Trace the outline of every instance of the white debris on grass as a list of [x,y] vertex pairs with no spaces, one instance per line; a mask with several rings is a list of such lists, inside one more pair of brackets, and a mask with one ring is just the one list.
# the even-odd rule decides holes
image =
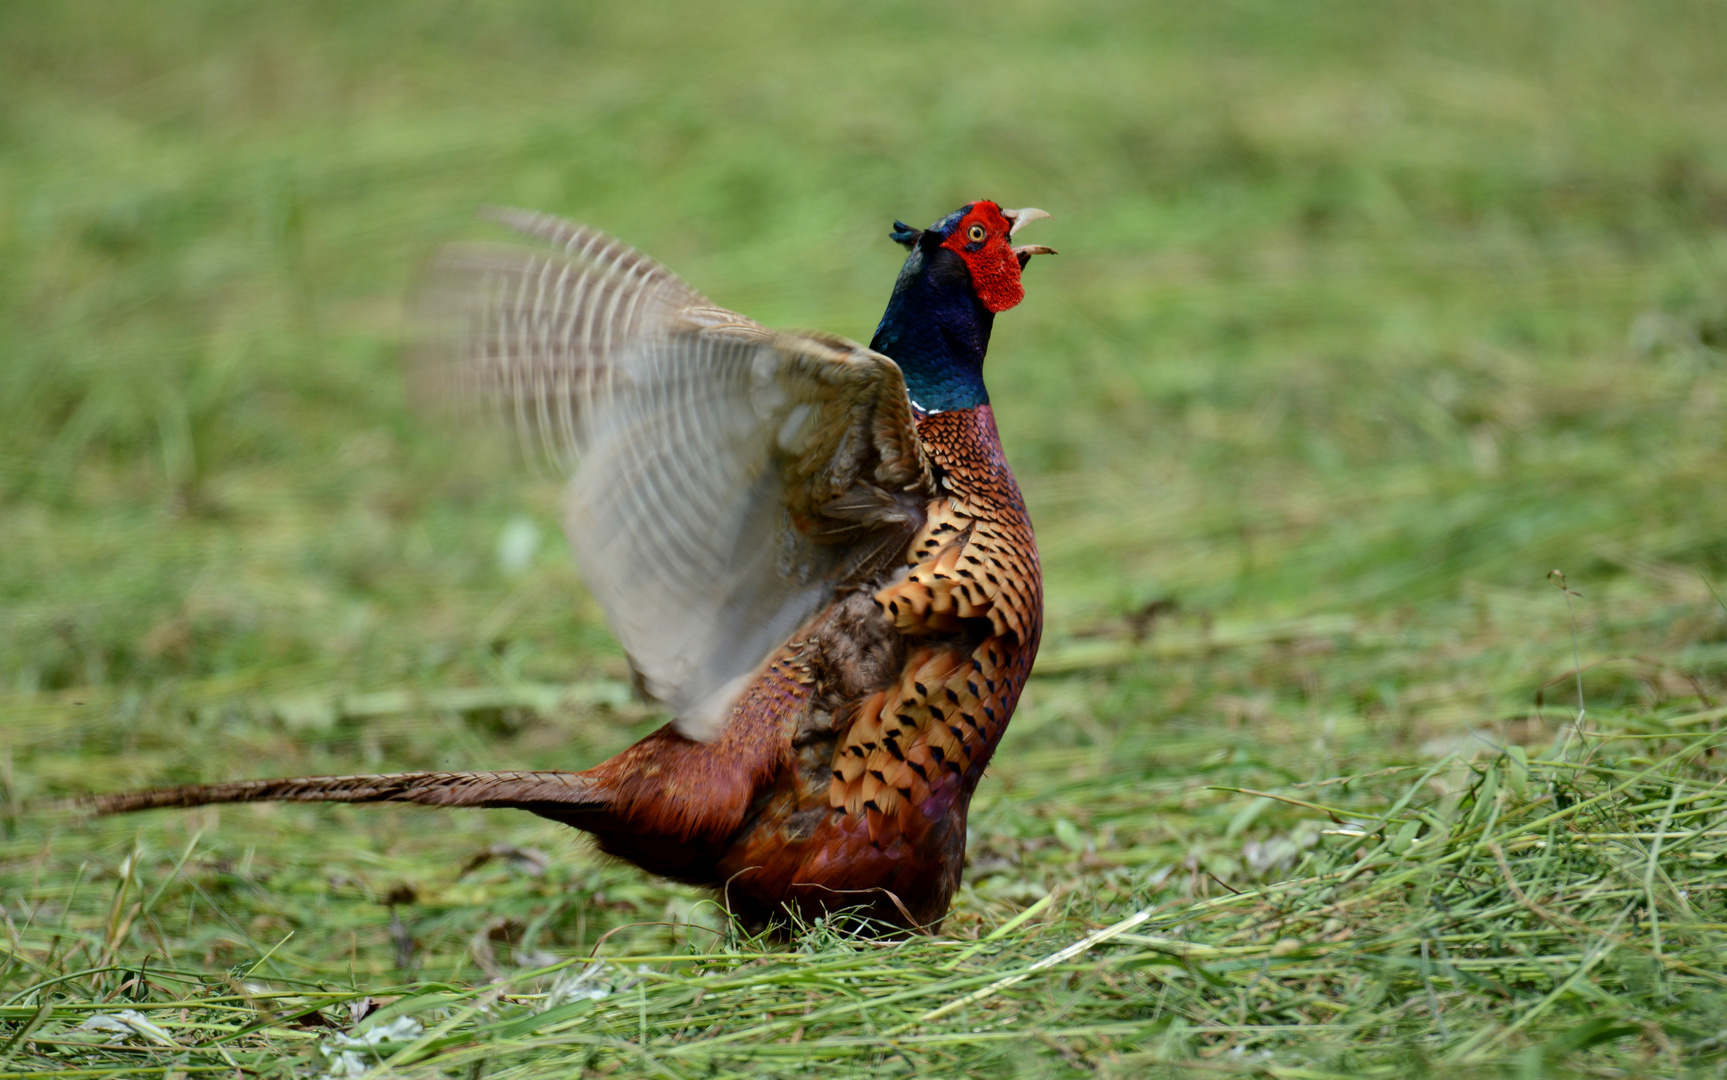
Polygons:
[[320,1053],[330,1064],[323,1076],[328,1080],[363,1076],[382,1061],[381,1056],[373,1048],[383,1043],[405,1042],[416,1038],[423,1033],[423,1025],[415,1018],[403,1016],[374,1026],[360,1034],[336,1034],[318,1048]]
[[542,538],[540,529],[533,519],[518,515],[506,523],[498,536],[496,556],[499,569],[505,577],[515,577],[526,571],[531,565],[541,546]]
[[150,1021],[141,1013],[135,1010],[127,1009],[112,1013],[93,1014],[74,1030],[110,1033],[108,1043],[119,1043],[140,1037],[164,1046],[178,1048],[179,1044],[164,1030]]
[[609,996],[614,992],[613,984],[601,978],[609,965],[604,961],[594,961],[578,972],[572,968],[559,976],[547,993],[541,1008],[542,1012],[566,1004],[579,1001],[597,1001]]

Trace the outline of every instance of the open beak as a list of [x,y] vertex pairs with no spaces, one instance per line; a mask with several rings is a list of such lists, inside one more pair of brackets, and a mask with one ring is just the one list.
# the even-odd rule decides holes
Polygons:
[[[1022,226],[1032,221],[1049,218],[1053,216],[1043,210],[1029,207],[1015,210],[1004,209],[1000,212],[1010,223],[1009,238],[1016,234]],[[1056,254],[1055,249],[1041,245],[1023,245],[1011,247],[1022,269],[1028,263],[1031,256],[1038,254]]]

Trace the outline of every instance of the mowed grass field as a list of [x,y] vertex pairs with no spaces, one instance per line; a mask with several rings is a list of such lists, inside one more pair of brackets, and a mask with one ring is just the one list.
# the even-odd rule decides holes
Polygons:
[[[0,7],[0,1076],[399,1076],[1708,1076],[1727,1066],[1727,434],[1727,8],[1718,3],[888,4],[93,3]],[[769,323],[869,337],[903,255],[885,236],[895,216],[921,225],[976,197],[1047,208],[1023,306],[999,318],[987,377],[1044,551],[1049,624],[1037,673],[972,808],[967,879],[940,937],[882,944],[821,924],[782,944],[740,937],[708,897],[603,860],[575,833],[520,813],[260,806],[90,821],[40,805],[76,793],[239,777],[435,768],[586,768],[660,722],[628,695],[627,669],[557,534],[555,486],[408,408],[398,371],[415,281],[440,242],[491,233],[473,219],[482,203],[544,208],[599,225],[659,257],[717,300]]]

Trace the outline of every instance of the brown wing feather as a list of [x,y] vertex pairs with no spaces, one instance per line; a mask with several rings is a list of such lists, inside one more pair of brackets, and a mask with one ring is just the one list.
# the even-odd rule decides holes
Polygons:
[[526,450],[566,472],[565,523],[582,571],[650,694],[671,707],[684,734],[711,739],[729,716],[736,695],[778,647],[840,592],[878,571],[917,529],[934,488],[899,369],[891,360],[840,337],[776,333],[714,304],[659,265],[602,233],[543,215],[501,210],[493,216],[556,250],[457,247],[444,254],[428,317],[456,321],[432,365],[421,367],[435,390],[488,405],[517,429]]

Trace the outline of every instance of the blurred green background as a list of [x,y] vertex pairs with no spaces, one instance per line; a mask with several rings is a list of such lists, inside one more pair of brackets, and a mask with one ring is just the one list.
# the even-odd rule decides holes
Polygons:
[[[885,235],[894,217],[921,225],[979,196],[1052,211],[1033,239],[1062,251],[1029,267],[1025,304],[999,319],[987,372],[1007,452],[1025,488],[1044,554],[1049,612],[1044,664],[979,796],[973,830],[1004,845],[1076,829],[1157,858],[1251,876],[1227,798],[1193,794],[1218,770],[1266,784],[1431,757],[1471,730],[1541,742],[1575,709],[1570,688],[1537,690],[1583,658],[1591,716],[1635,716],[1723,691],[1727,620],[1709,588],[1727,583],[1727,6],[1714,2],[1081,3],[404,3],[267,5],[180,0],[123,6],[69,1],[0,6],[0,757],[9,801],[167,781],[415,767],[586,767],[654,722],[622,693],[623,664],[556,533],[554,489],[412,415],[397,370],[415,278],[439,243],[473,234],[479,204],[542,208],[598,225],[649,252],[721,302],[767,323],[869,337],[903,254]],[[454,836],[516,830],[581,863],[567,835],[526,819],[298,809],[235,812],[217,840],[309,881],[350,846],[372,845],[377,876],[435,877]],[[47,897],[86,858],[116,861],[139,829],[191,831],[208,813],[14,833],[0,882]],[[975,871],[957,922],[1042,888],[1032,871],[1001,884]],[[681,891],[602,867],[652,909]],[[384,924],[355,914],[374,964],[389,968]],[[305,963],[349,948],[307,934]],[[1570,607],[1545,576],[1557,567],[1580,594]]]
[[1024,480],[1046,553],[1053,642],[1165,596],[1191,612],[1398,612],[1508,589],[1548,608],[1541,575],[1556,566],[1599,589],[1628,575],[1701,605],[1698,576],[1727,566],[1719,396],[1727,323],[1727,25],[1720,4],[998,5],[749,4],[718,12],[661,4],[231,5],[182,2],[123,10],[75,3],[9,6],[0,27],[0,680],[11,694],[126,687],[143,709],[189,681],[241,678],[249,687],[358,689],[463,678],[507,637],[526,671],[559,679],[588,671],[607,650],[545,519],[533,587],[499,576],[494,541],[510,516],[539,506],[503,464],[489,473],[407,415],[396,369],[406,295],[434,246],[464,231],[482,202],[540,207],[601,225],[657,256],[723,302],[774,325],[821,327],[867,340],[899,260],[883,232],[896,215],[921,224],[976,196],[1053,210],[1039,238],[1064,252],[1031,268],[1028,303],[1003,320],[989,371],[1009,455]]

